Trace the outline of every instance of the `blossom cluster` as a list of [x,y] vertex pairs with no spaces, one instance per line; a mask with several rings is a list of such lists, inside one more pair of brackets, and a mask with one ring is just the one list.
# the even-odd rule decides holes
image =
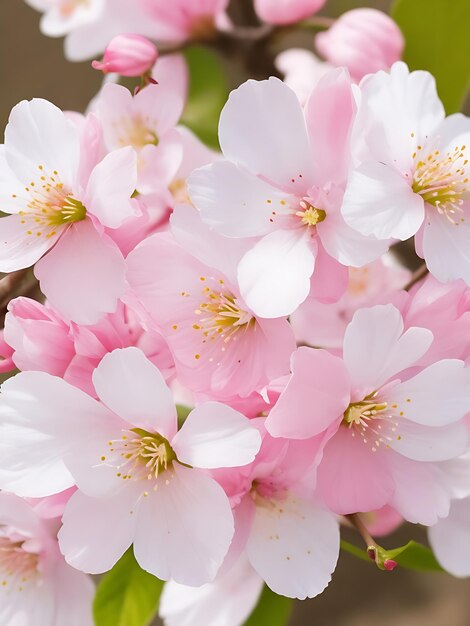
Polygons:
[[[107,49],[98,69],[145,77],[135,94],[116,82],[106,82],[85,114],[63,111],[44,99],[25,100],[12,109],[0,157],[0,272],[9,273],[32,267],[46,301],[21,296],[10,301],[0,347],[3,372],[21,371],[3,383],[0,400],[0,622],[5,626],[91,626],[94,588],[89,575],[108,572],[132,545],[139,567],[166,582],[159,611],[167,626],[241,626],[255,607],[264,583],[277,594],[305,600],[321,593],[330,582],[339,556],[341,525],[360,515],[371,535],[385,535],[405,521],[429,527],[429,540],[441,565],[456,576],[470,575],[470,368],[470,250],[469,119],[459,114],[446,117],[431,73],[410,70],[399,60],[402,42],[385,16],[374,17],[387,34],[379,67],[345,69],[339,57],[297,89],[288,79],[248,80],[232,92],[219,119],[220,152],[207,148],[180,120],[188,92],[185,59],[174,54],[159,56],[145,35],[159,41],[182,41],[210,27],[230,28],[225,1],[142,0],[132,4],[118,0],[62,1],[26,0],[43,12],[42,31],[54,36],[66,34],[69,57],[98,55],[112,36],[135,30]],[[262,20],[275,24],[301,20],[320,8],[323,2],[259,2],[254,3]],[[394,254],[395,244],[413,237],[417,252],[430,274],[417,282]],[[375,554],[378,566],[391,570],[396,564]],[[326,57],[333,28],[320,41]]]

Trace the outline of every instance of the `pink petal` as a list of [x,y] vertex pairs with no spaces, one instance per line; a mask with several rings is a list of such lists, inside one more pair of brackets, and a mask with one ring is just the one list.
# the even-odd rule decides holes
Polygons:
[[100,236],[89,219],[71,226],[49,254],[36,264],[35,273],[40,281],[42,290],[51,304],[61,312],[63,316],[81,324],[94,324],[105,314],[116,310],[118,298],[122,295],[125,289],[124,274],[124,260],[116,245],[105,235]]
[[341,417],[348,406],[350,401],[350,381],[348,373],[341,360],[325,351],[305,347],[301,347],[292,355],[292,375],[287,386],[266,419],[266,428],[272,436],[299,439],[309,438],[322,432]]

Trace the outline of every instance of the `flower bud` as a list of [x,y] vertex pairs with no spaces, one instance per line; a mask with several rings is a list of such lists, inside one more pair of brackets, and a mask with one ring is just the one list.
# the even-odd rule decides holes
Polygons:
[[255,0],[255,9],[260,19],[268,23],[275,24],[291,24],[302,20],[314,14],[322,8],[326,0]]
[[318,51],[331,63],[337,66],[346,66],[354,79],[359,81],[366,74],[389,69],[395,62],[401,58],[404,46],[404,38],[397,24],[387,15],[381,11],[369,8],[359,8],[344,13],[327,32],[319,33],[316,37],[316,46]]
[[145,37],[135,34],[122,34],[113,38],[106,47],[102,61],[92,61],[92,68],[108,73],[114,72],[124,76],[134,77],[143,75],[150,71],[157,59],[158,53],[157,47]]

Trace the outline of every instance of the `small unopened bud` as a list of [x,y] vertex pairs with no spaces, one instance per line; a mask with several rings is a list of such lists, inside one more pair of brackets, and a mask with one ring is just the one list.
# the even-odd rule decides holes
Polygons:
[[398,565],[397,562],[391,559],[386,559],[384,562],[384,564],[385,570],[389,571],[393,571],[397,566]]
[[388,69],[401,58],[404,46],[404,38],[397,24],[386,14],[379,10],[368,8],[359,8],[347,12],[340,16],[328,31],[319,33],[315,40],[317,49],[324,58],[335,66],[346,66],[354,79],[358,81],[367,74]]
[[133,77],[142,76],[149,73],[158,58],[158,50],[154,43],[142,36],[135,34],[122,34],[113,38],[106,47],[102,61],[93,60],[92,67],[105,73],[117,73],[123,76]]
[[289,24],[298,22],[313,15],[322,8],[327,0],[255,0],[255,9],[259,18],[268,23],[273,24]]

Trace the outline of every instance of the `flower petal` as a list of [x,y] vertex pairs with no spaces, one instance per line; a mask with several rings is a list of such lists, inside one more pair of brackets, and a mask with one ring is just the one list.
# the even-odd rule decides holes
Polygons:
[[359,392],[364,389],[364,396],[371,392],[376,390],[394,375],[411,366],[423,356],[431,344],[433,339],[432,331],[422,328],[409,328],[405,333],[402,317],[398,309],[392,305],[388,304],[358,310],[346,330],[343,349],[343,359],[350,373],[353,387]]
[[435,363],[426,368],[413,377],[391,389],[383,400],[390,402],[399,415],[413,422],[427,426],[442,426],[454,423],[463,418],[470,410],[470,377],[463,361],[452,359],[446,359]]
[[197,407],[190,413],[182,427],[172,441],[172,446],[176,453],[179,460],[189,465],[202,468],[239,467],[252,462],[261,446],[261,437],[257,429],[251,426],[250,422],[245,416],[226,405],[216,402],[205,402]]
[[142,351],[134,347],[122,349],[117,349],[105,355],[93,374],[93,381],[97,394],[101,401],[124,420],[135,426],[162,434],[166,439],[171,439],[176,432],[177,424],[176,410],[171,391],[167,386],[162,375],[156,366],[148,360]]
[[52,305],[60,311],[63,316],[80,324],[94,324],[106,313],[111,313],[116,310],[118,298],[122,295],[125,289],[124,275],[125,271],[124,259],[116,245],[105,235],[100,236],[89,219],[72,225],[48,254],[36,264],[35,273],[40,281],[42,290]]
[[270,412],[266,420],[266,428],[272,436],[299,439],[306,439],[323,432],[343,414],[350,402],[350,382],[348,373],[341,359],[330,354],[326,351],[301,346],[292,356],[292,375],[285,389]]
[[244,299],[253,312],[261,317],[272,318],[288,315],[294,311],[307,297],[310,289],[310,278],[314,270],[315,262],[315,244],[306,233],[301,230],[278,230],[266,236],[244,255],[238,267],[238,278],[241,292]]
[[344,197],[341,211],[346,222],[354,229],[367,236],[372,235],[378,239],[386,239],[395,238],[401,240],[407,239],[415,234],[423,222],[425,213],[423,198],[418,194],[414,193],[408,180],[397,170],[380,162],[366,162],[353,171],[349,178]]
[[219,137],[222,150],[226,158],[245,167],[254,174],[261,175],[273,184],[299,196],[305,195],[312,182],[312,162],[306,125],[300,104],[294,92],[276,77],[260,82],[249,80],[232,92],[221,114],[219,128]]
[[233,518],[229,502],[222,488],[210,477],[197,470],[186,468],[175,462],[172,470],[164,473],[158,483],[158,489],[142,499],[139,510],[134,545],[136,559],[142,568],[163,580],[172,579],[181,584],[193,586],[198,586],[213,581],[227,553],[234,531]]
[[451,574],[458,577],[466,577],[470,576],[470,497],[462,500],[454,500],[451,505],[449,516],[447,518],[439,520],[436,525],[432,526],[428,532],[429,540],[434,553],[441,565]]
[[272,500],[264,500],[257,505],[251,533],[246,548],[248,557],[252,566],[274,592],[289,597],[302,599],[314,597],[322,592],[331,580],[331,575],[335,568],[339,553],[339,525],[333,515],[313,504],[288,493],[286,499]]

